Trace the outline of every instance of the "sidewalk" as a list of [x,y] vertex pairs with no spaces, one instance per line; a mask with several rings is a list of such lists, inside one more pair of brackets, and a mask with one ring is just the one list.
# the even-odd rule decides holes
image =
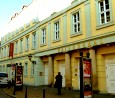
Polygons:
[[[27,89],[27,98],[43,98],[43,89],[45,89],[45,98],[80,98],[80,96],[79,92],[74,90],[70,90],[62,89],[62,95],[57,95],[57,89],[53,88],[46,87],[40,86],[41,87],[28,86]],[[25,88],[26,88],[24,85],[23,91],[16,91],[14,96],[13,93],[14,88],[12,87],[8,89],[9,88],[3,88],[4,93],[6,93],[6,94],[15,98],[25,98]],[[103,94],[94,94],[94,98],[115,98],[115,95]]]
[[[27,89],[27,98],[43,98],[43,89],[45,89],[45,98],[79,98],[79,92],[73,91],[75,90],[70,90],[62,89],[62,95],[57,95],[57,89],[53,88],[45,87],[36,87],[28,86]],[[9,88],[4,88],[3,90],[5,94],[6,92],[6,94],[15,98],[25,98],[25,89],[26,87],[23,88],[23,91],[16,91],[14,96],[13,93],[14,88],[12,86],[11,88],[7,89]]]

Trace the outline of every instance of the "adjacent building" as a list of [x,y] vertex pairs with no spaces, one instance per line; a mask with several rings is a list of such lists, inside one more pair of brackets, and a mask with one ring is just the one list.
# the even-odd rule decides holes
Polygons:
[[[21,27],[9,33],[1,39],[1,49],[0,68],[2,68],[2,71],[6,71],[10,74],[8,79],[11,79],[13,71],[11,66],[6,66],[9,64],[17,64],[24,67],[23,74],[23,83],[28,85],[32,85],[36,86],[41,85],[53,85],[55,81],[55,77],[60,70],[63,77],[63,81],[62,86],[68,88],[72,88],[78,90],[80,89],[80,69],[79,71],[80,62],[79,57],[80,57],[79,53],[82,52],[85,57],[86,53],[90,53],[90,57],[92,61],[92,74],[93,78],[92,80],[93,86],[93,90],[98,90],[102,93],[114,93],[115,91],[115,34],[115,7],[114,9],[115,1],[113,0],[74,0],[71,5],[66,8],[52,14],[44,20],[40,21],[36,19],[33,20]],[[13,43],[13,56],[9,57],[9,48],[11,43]],[[29,54],[31,54],[32,58],[31,60],[27,59]]]

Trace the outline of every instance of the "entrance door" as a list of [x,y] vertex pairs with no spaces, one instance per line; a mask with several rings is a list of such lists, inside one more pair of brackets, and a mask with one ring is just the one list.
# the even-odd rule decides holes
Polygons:
[[60,66],[60,68],[59,69],[63,78],[62,81],[62,87],[65,87],[65,66]]
[[45,85],[48,85],[48,63],[45,63]]
[[105,65],[106,63],[106,75],[107,85],[107,89],[108,93],[115,93],[115,53],[114,55],[110,55],[106,56]]

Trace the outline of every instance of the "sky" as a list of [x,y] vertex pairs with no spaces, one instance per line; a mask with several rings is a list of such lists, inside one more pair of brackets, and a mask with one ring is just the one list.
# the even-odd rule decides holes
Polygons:
[[[40,21],[46,18],[52,14],[53,12],[57,12],[61,10],[62,10],[70,5],[73,0],[0,0],[0,39],[1,41],[1,37],[2,37],[16,29],[17,29],[25,24],[30,22],[32,19],[36,19],[37,16],[39,20]],[[14,16],[15,13],[20,13],[16,18],[11,21],[11,17]],[[22,11],[22,7],[23,5],[27,5],[28,7]]]

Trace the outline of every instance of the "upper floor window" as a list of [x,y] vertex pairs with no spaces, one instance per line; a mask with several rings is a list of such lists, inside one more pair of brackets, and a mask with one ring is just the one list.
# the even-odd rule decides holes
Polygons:
[[103,0],[99,1],[99,10],[100,20],[100,24],[104,24],[109,22],[110,20],[110,11],[109,0]]
[[60,36],[59,35],[59,21],[58,21],[54,23],[54,36],[55,40],[58,40]]
[[32,36],[32,48],[35,49],[36,47],[36,33],[33,33]]
[[35,73],[35,65],[33,63],[31,70],[31,75],[34,75]]
[[24,75],[28,75],[28,63],[25,63],[24,70]]
[[1,54],[1,58],[3,58],[3,49],[2,47]]
[[20,53],[24,52],[23,51],[23,39],[21,39],[20,42]]
[[7,58],[9,55],[9,46],[8,44],[7,51]]
[[4,57],[6,57],[6,47],[4,47]]
[[42,31],[42,37],[41,44],[45,44],[46,42],[46,28],[43,28]]
[[72,19],[73,23],[72,21],[73,25],[72,23],[73,27],[72,25],[73,32],[72,33],[74,34],[80,32],[80,12],[79,11],[75,13],[72,15]]
[[29,49],[29,36],[27,36],[26,39],[26,51],[30,50]]
[[16,41],[15,46],[15,53],[18,53],[18,41]]

